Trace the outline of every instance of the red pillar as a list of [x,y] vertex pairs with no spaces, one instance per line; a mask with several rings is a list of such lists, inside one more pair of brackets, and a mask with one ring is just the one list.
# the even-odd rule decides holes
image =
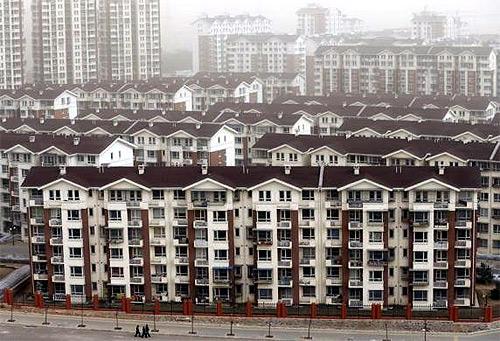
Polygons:
[[121,300],[122,311],[125,312],[127,311],[127,301],[125,296],[123,296],[122,295]]
[[377,318],[380,319],[382,318],[382,305],[380,304],[378,304],[377,313]]
[[221,302],[217,302],[216,305],[216,315],[218,316],[222,316],[223,314],[222,304]]
[[456,306],[452,306],[448,308],[449,312],[449,320],[454,321],[452,322],[457,322],[458,320],[458,307]]
[[347,306],[344,302],[341,306],[341,319],[346,319],[347,317]]
[[154,310],[155,314],[160,314],[160,303],[158,299],[155,299],[154,304]]
[[99,310],[99,299],[97,294],[95,294],[92,299],[93,309],[94,310]]
[[281,304],[283,303],[279,302],[276,305],[276,315],[278,318],[282,317],[281,314],[282,314],[281,311]]
[[371,307],[371,319],[377,319],[378,317],[378,311],[377,313],[378,309],[377,304],[372,304]]
[[405,317],[407,320],[411,320],[413,316],[412,307],[412,305],[411,304],[407,304],[405,310]]
[[247,301],[245,307],[245,313],[246,317],[252,317],[253,315],[253,307],[251,302],[249,301]]
[[317,307],[316,303],[311,303],[310,308],[310,317],[312,318],[316,318],[317,316]]
[[485,322],[489,322],[488,323],[493,321],[493,311],[492,306],[486,306],[484,310],[484,318]]
[[285,304],[283,302],[282,304],[282,311],[281,313],[282,317],[286,318],[287,316],[288,318],[288,310]]
[[3,300],[5,304],[11,305],[13,301],[13,298],[12,289],[9,288],[4,290],[4,295]]
[[35,294],[35,307],[38,308],[43,308],[42,296],[41,293],[37,291]]
[[40,292],[39,301],[39,308],[42,309],[44,308],[45,304],[43,295]]
[[71,295],[69,294],[67,294],[65,298],[65,307],[67,310],[71,310],[72,308]]
[[126,309],[125,312],[128,313],[128,314],[132,312],[131,298],[126,298],[125,301],[125,305]]

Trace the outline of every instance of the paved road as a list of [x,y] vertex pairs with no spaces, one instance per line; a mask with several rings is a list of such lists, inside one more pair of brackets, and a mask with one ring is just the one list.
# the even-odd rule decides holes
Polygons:
[[[10,316],[8,311],[0,311],[0,340],[11,341],[54,340],[61,339],[73,341],[88,341],[100,339],[111,340],[118,340],[133,339],[133,331],[136,324],[143,324],[144,321],[119,320],[119,325],[124,329],[120,331],[114,331],[115,321],[111,319],[84,317],[85,328],[76,327],[81,322],[78,316],[48,316],[49,326],[42,326],[43,314],[24,314],[13,317],[17,320],[13,323],[5,322]],[[223,338],[232,338],[227,336],[229,325],[200,325],[195,323],[196,336],[189,336],[190,322],[178,322],[164,322],[158,323],[159,333],[153,333],[153,339],[176,340],[219,340]],[[343,331],[327,329],[315,330],[313,323],[312,340],[338,340],[367,341],[376,340],[381,341],[385,336],[384,332],[362,331]],[[478,333],[473,335],[443,334],[428,333],[427,340],[432,341],[470,341],[474,340],[495,341],[500,340],[500,330]],[[267,327],[243,326],[234,325],[234,339],[243,340],[266,340]],[[306,329],[283,328],[274,327],[270,330],[274,340],[302,340],[307,333]],[[390,332],[388,337],[393,341],[419,341],[424,339],[423,332],[416,333]]]

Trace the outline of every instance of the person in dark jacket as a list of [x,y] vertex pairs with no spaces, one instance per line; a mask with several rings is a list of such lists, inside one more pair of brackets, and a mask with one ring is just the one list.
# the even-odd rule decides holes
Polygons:
[[139,325],[136,325],[135,333],[134,337],[141,337],[141,333],[140,330]]
[[145,328],[146,334],[146,338],[151,337],[150,330],[148,324],[146,324]]
[[144,325],[142,328],[142,333],[141,337],[144,338],[148,337],[146,335],[146,328]]

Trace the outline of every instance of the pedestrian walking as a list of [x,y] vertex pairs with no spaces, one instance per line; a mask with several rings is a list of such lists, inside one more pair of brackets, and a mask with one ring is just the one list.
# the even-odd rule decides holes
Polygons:
[[144,325],[142,328],[142,333],[141,337],[144,338],[146,338],[146,329]]
[[148,325],[147,323],[145,327],[146,333],[146,338],[151,337],[150,330]]
[[139,325],[136,325],[135,333],[134,337],[141,337],[141,333],[140,330]]

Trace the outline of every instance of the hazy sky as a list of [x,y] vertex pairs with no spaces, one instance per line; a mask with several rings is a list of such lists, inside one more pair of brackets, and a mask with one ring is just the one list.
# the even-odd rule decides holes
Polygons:
[[192,43],[191,39],[192,35],[191,23],[199,16],[204,13],[209,15],[226,14],[263,14],[272,20],[274,31],[279,32],[294,33],[296,23],[295,10],[310,3],[317,3],[326,7],[336,7],[348,15],[357,17],[364,20],[367,28],[376,30],[385,28],[402,27],[408,26],[412,12],[421,11],[426,5],[429,10],[441,11],[452,14],[461,14],[469,23],[470,31],[476,33],[500,33],[500,0],[319,0],[315,1],[305,0],[160,0],[162,8],[162,20],[164,39],[164,44],[169,50],[182,49],[191,49]]

